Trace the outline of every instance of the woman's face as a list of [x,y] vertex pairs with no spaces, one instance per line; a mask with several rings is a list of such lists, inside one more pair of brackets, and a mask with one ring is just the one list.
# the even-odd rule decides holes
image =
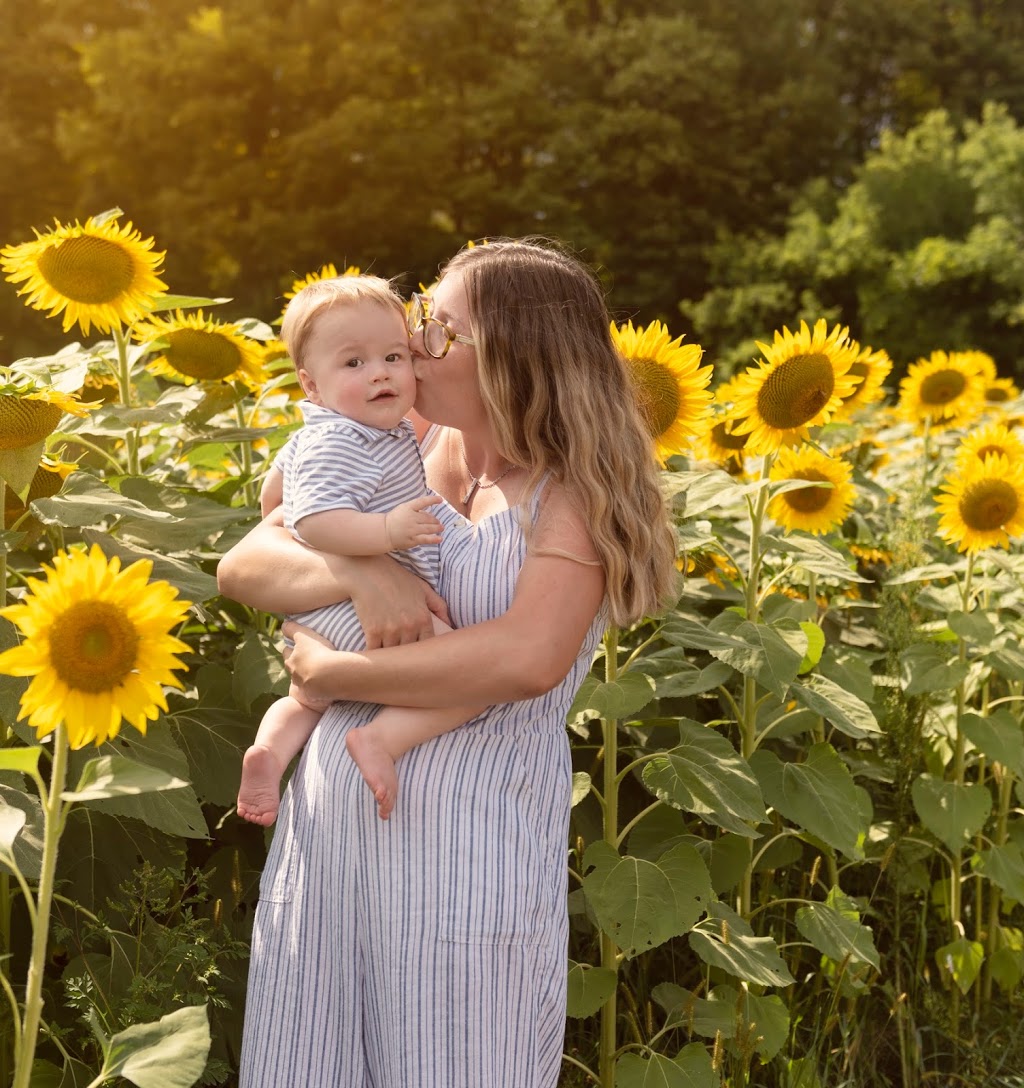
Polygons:
[[[424,418],[439,425],[453,427],[460,430],[479,426],[486,418],[477,375],[477,354],[474,346],[453,342],[442,359],[434,359],[424,350],[421,329],[410,340],[417,385],[415,409]],[[444,323],[454,332],[468,337],[472,335],[467,294],[461,272],[455,271],[444,276],[431,295],[430,316]]]

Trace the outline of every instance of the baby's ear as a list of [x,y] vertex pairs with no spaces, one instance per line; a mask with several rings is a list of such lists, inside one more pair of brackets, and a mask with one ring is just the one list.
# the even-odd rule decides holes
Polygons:
[[316,402],[317,396],[317,389],[316,382],[307,370],[300,368],[297,373],[300,383],[305,394],[308,399]]

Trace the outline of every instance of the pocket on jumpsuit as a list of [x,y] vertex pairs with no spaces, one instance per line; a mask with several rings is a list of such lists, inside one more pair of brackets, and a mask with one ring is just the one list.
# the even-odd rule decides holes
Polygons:
[[294,895],[296,860],[296,848],[294,832],[289,822],[279,821],[275,831],[264,869],[260,879],[258,901],[270,903],[290,903]]
[[536,801],[523,758],[511,733],[466,733],[459,737],[457,732],[448,735],[458,740],[450,754],[451,766],[470,769],[450,775],[439,807],[440,857],[437,936],[441,942],[467,945],[531,945],[538,941],[543,918],[545,873],[541,854]]

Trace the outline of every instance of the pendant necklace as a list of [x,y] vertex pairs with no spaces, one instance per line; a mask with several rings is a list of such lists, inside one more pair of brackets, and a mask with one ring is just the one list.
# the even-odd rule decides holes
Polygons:
[[507,475],[518,466],[510,463],[507,468],[491,481],[485,483],[473,474],[465,455],[464,445],[460,436],[460,449],[463,462],[472,482],[471,486],[461,500],[463,506],[467,507],[478,490],[485,490],[494,487]]

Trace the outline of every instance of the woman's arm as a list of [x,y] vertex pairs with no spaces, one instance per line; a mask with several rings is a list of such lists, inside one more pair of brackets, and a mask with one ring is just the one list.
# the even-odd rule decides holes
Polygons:
[[300,612],[351,599],[366,636],[367,647],[395,646],[433,636],[430,613],[449,623],[445,602],[425,583],[386,555],[357,558],[327,555],[303,546],[284,527],[279,509],[253,529],[223,556],[216,572],[221,593],[250,606],[272,612]]
[[519,575],[513,602],[504,615],[424,643],[358,653],[343,653],[327,649],[295,624],[285,630],[296,642],[287,664],[304,695],[319,701],[325,698],[363,700],[387,704],[426,707],[451,706],[454,702],[491,704],[535,697],[559,684],[571,667],[604,597],[604,575],[600,566],[563,557],[567,553],[587,560],[595,557],[590,539],[575,513],[560,499],[546,504],[534,538],[535,550],[528,556]]

